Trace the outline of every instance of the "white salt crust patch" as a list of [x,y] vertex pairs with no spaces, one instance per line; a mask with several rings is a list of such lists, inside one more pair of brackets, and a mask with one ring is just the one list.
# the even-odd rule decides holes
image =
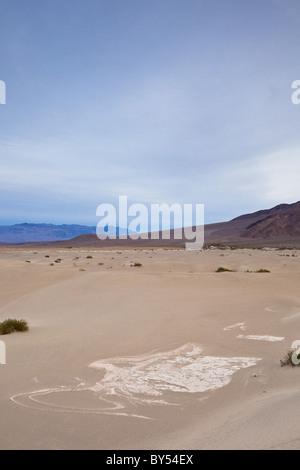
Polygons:
[[284,337],[278,337],[266,335],[262,336],[258,335],[238,335],[237,338],[242,339],[256,340],[274,342],[282,341],[286,338]]
[[231,325],[223,328],[224,331],[226,331],[236,328],[238,328],[242,330],[245,330],[245,323],[238,323]]
[[[242,357],[224,357],[202,356],[200,345],[189,343],[181,347],[165,352],[154,352],[137,356],[111,358],[93,362],[89,367],[93,368],[105,373],[104,377],[92,387],[87,387],[82,383],[75,387],[69,388],[64,387],[37,391],[13,396],[11,399],[18,404],[28,407],[37,407],[44,410],[53,411],[108,414],[148,418],[146,410],[150,405],[177,405],[176,401],[177,393],[193,394],[213,391],[229,384],[234,373],[241,369],[253,366],[261,359]],[[91,409],[84,407],[80,408],[53,404],[53,393],[66,393],[66,399],[62,402],[68,404],[68,395],[84,391],[96,396],[99,402],[99,407]],[[138,404],[142,407],[143,414],[136,413]],[[135,408],[135,413],[129,412],[133,404]],[[82,400],[86,399],[83,393]]]

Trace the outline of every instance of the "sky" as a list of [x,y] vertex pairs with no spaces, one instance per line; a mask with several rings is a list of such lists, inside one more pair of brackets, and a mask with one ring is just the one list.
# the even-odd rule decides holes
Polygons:
[[28,222],[35,223],[75,223],[93,225],[97,223],[96,209],[103,202],[117,205],[119,196],[127,196],[129,203],[205,204],[205,223],[226,221],[242,214],[300,200],[300,106],[292,102],[292,82],[300,79],[300,5],[298,0],[154,0],[11,0],[0,2],[0,79],[6,84],[6,104],[0,104],[0,225]]

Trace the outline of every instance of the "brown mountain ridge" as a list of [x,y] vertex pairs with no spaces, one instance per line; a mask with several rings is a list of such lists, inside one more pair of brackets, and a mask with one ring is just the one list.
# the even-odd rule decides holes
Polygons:
[[263,211],[255,214],[259,216],[259,220],[257,220],[248,226],[244,232],[242,232],[241,236],[247,238],[269,238],[292,237],[300,237],[300,202],[288,205],[289,204],[282,204],[273,208],[268,211]]

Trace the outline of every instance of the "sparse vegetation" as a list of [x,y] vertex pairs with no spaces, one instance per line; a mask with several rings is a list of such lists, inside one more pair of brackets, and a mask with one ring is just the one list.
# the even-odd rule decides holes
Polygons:
[[50,256],[49,255],[45,255],[45,258],[50,258]]
[[104,263],[103,262],[99,262],[98,265],[104,265]]
[[55,263],[61,263],[62,260],[59,258],[55,260]]
[[223,267],[218,267],[216,271],[214,271],[218,273],[223,272],[234,272],[236,271]]
[[0,335],[5,335],[10,334],[14,332],[23,332],[28,331],[29,327],[27,321],[23,320],[11,319],[9,318],[0,323]]
[[31,261],[29,260],[27,260],[26,263],[31,263]]
[[141,267],[142,265],[142,264],[138,262],[133,262],[135,263],[130,266],[133,267]]
[[79,271],[85,271],[85,269],[84,268],[80,268]]
[[89,255],[85,258],[90,259],[94,258],[92,257],[94,256]]
[[244,272],[249,273],[268,273],[272,272],[266,269],[261,269],[254,271],[252,271],[248,269]]
[[[283,360],[280,360],[280,363],[281,367],[288,366],[294,367],[296,366],[300,366],[300,364],[295,364],[292,359],[292,357],[294,353],[294,351],[290,350],[288,350],[286,354],[286,355]],[[300,354],[298,354],[297,357],[297,359],[300,359]]]

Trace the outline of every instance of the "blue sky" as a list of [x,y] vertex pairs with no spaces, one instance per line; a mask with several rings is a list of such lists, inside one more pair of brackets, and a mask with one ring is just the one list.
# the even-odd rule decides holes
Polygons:
[[0,79],[7,84],[6,104],[0,106],[0,224],[32,222],[97,224],[96,209],[101,203],[117,203],[119,195],[126,195],[131,203],[205,203],[205,223],[228,220],[240,214],[300,199],[300,107],[291,102],[292,82],[300,78],[299,56],[300,44],[300,6],[297,0],[126,0],[11,0],[1,4],[0,53]]

